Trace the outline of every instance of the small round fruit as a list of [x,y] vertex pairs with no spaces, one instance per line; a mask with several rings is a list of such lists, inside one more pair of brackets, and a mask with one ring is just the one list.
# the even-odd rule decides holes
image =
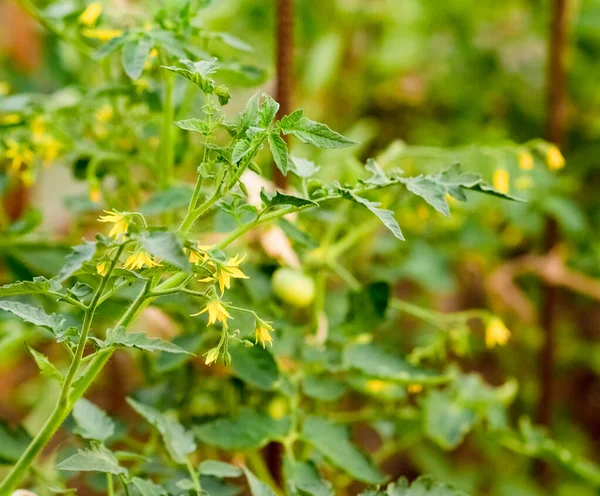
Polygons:
[[286,303],[298,307],[305,307],[311,304],[314,298],[315,289],[313,279],[304,273],[300,271],[287,268],[280,268],[274,272],[272,282],[273,290],[276,296]]

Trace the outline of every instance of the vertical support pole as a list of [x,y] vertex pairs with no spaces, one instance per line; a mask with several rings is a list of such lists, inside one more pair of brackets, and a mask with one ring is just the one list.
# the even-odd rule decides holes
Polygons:
[[[293,73],[294,63],[293,59],[294,41],[294,0],[276,0],[276,99],[280,105],[277,117],[280,118],[284,115],[289,114],[292,110],[293,80]],[[284,189],[287,187],[287,178],[283,176],[277,167],[273,163],[273,176],[276,187]],[[283,136],[287,144],[289,141],[289,136]]]
[[[566,118],[566,102],[565,81],[566,67],[567,35],[569,19],[569,0],[552,0],[552,14],[548,44],[547,75],[547,111],[546,134],[547,139],[558,146],[563,143]],[[557,316],[558,288],[544,283],[542,290],[542,303],[540,309],[539,321],[546,337],[541,352],[539,363],[540,395],[537,414],[537,419],[540,424],[550,427],[551,423],[553,400],[553,381],[555,346],[555,321]],[[559,230],[555,219],[547,217],[545,230],[544,249],[549,252],[559,241]]]

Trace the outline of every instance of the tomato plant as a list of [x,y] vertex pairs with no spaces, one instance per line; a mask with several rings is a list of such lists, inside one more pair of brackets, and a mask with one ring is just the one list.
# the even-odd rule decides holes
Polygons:
[[[570,182],[557,174],[566,164],[559,147],[539,139],[451,148],[405,144],[396,140],[383,147],[360,147],[361,132],[346,122],[344,135],[311,116],[312,105],[281,115],[279,104],[263,89],[247,94],[268,79],[267,63],[248,43],[205,22],[209,1],[136,4],[131,12],[107,9],[101,4],[51,2],[42,8],[29,0],[19,0],[26,13],[52,34],[63,78],[54,92],[12,92],[7,84],[0,105],[3,212],[0,218],[4,286],[0,287],[2,362],[10,372],[36,365],[40,376],[27,375],[14,399],[26,413],[0,424],[0,460],[4,465],[0,494],[55,494],[226,495],[248,490],[253,496],[354,494],[399,496],[423,495],[502,494],[502,476],[474,476],[463,467],[466,444],[499,471],[506,465],[516,482],[531,460],[543,461],[590,492],[600,487],[600,469],[570,444],[565,447],[526,416],[512,413],[521,400],[518,380],[508,374],[494,375],[472,365],[503,357],[523,322],[503,319],[499,306],[474,305],[442,311],[427,303],[427,294],[406,290],[406,280],[434,292],[453,288],[450,264],[467,258],[492,266],[505,249],[517,248],[539,234],[543,220],[553,208],[566,226],[578,223],[560,200],[570,193]],[[53,220],[49,207],[10,209],[14,197],[39,188],[53,174],[78,180],[51,195],[65,201],[68,218],[52,236],[43,229]],[[273,186],[274,169],[289,179],[286,190]],[[444,452],[460,461],[455,475]],[[404,453],[414,469],[402,471]]]

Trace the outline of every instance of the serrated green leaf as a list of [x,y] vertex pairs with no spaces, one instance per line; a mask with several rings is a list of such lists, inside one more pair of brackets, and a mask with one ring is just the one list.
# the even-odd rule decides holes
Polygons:
[[253,51],[253,47],[242,40],[228,33],[224,32],[214,32],[210,34],[217,39],[222,41],[226,44],[231,47],[242,51],[249,52]]
[[147,480],[142,479],[137,477],[132,477],[131,483],[139,492],[141,496],[167,496],[168,494],[167,490],[162,486]]
[[57,277],[58,281],[62,282],[69,278],[73,274],[82,267],[84,263],[92,259],[96,252],[96,243],[84,240],[83,244],[73,247],[72,252],[65,257],[65,262]]
[[62,330],[65,320],[63,317],[56,314],[47,314],[42,308],[29,305],[14,301],[0,300],[0,309],[7,311],[27,322],[37,326],[44,327],[52,331],[56,334]]
[[311,177],[317,173],[321,169],[313,161],[300,157],[292,156],[289,157],[288,164],[288,169],[299,177],[303,178],[307,178]]
[[193,436],[190,432],[185,430],[181,424],[172,418],[166,416],[159,411],[145,404],[136,401],[131,398],[127,398],[127,401],[131,407],[157,429],[161,435],[166,448],[170,456],[174,462],[185,465],[187,462],[188,456],[196,450],[196,445]]
[[278,131],[272,131],[268,136],[269,147],[273,158],[276,165],[283,175],[286,176],[288,171],[288,149],[287,145],[281,136],[280,136]]
[[232,345],[230,350],[232,361],[231,367],[234,374],[245,382],[262,390],[272,390],[279,379],[279,371],[275,360],[270,351],[258,346],[247,348],[237,345]]
[[264,92],[262,95],[263,101],[260,107],[259,112],[259,125],[264,128],[268,128],[271,124],[275,118],[280,106],[274,99]]
[[468,496],[467,493],[454,489],[451,485],[435,481],[431,476],[424,475],[419,477],[410,484],[406,478],[402,478],[395,482],[388,485],[385,495],[392,496]]
[[55,466],[55,470],[70,471],[94,471],[106,473],[110,473],[116,475],[128,475],[127,469],[119,466],[118,462],[113,453],[100,444],[89,449],[82,450],[78,450],[77,454],[70,457]]
[[209,125],[203,120],[195,118],[187,119],[175,122],[174,124],[181,129],[201,133],[199,134],[205,135],[209,134],[211,129]]
[[222,106],[228,102],[230,95],[226,87],[222,86],[217,86],[214,80],[209,76],[215,72],[217,67],[216,63],[216,59],[205,61],[193,62],[189,60],[181,59],[179,62],[186,66],[185,68],[170,66],[161,66],[165,69],[176,73],[184,77],[196,85],[207,95],[216,95]]
[[332,464],[345,471],[353,477],[363,482],[375,484],[381,483],[386,479],[376,466],[354,445],[350,442],[349,433],[346,428],[319,417],[307,417],[304,423],[302,433],[302,438],[312,445],[326,457]]
[[471,190],[493,195],[506,199],[517,201],[523,201],[515,197],[503,193],[484,182],[478,173],[462,171],[459,164],[453,164],[453,165],[437,174],[422,175],[414,177],[399,179],[405,185],[408,190],[422,198],[439,212],[446,216],[450,216],[450,210],[447,202],[446,195],[450,195],[461,202],[467,199],[463,190]]
[[303,110],[296,110],[293,113],[283,117],[280,122],[280,128],[284,134],[292,134],[305,143],[324,148],[343,148],[357,144],[355,141],[351,140],[332,130],[326,125],[309,119],[303,116]]
[[380,186],[384,186],[389,183],[389,179],[383,170],[375,160],[371,158],[369,158],[366,163],[365,168],[368,172],[371,172],[371,177],[364,181],[365,183]]
[[285,468],[289,478],[288,484],[292,489],[292,493],[301,496],[333,496],[334,494],[331,484],[321,477],[315,465],[311,461],[300,462],[296,461],[289,464]]
[[153,255],[175,266],[183,271],[188,272],[191,270],[191,265],[183,250],[182,244],[176,235],[170,232],[157,230],[158,231],[147,231],[138,236],[137,238],[144,249]]
[[197,426],[193,429],[196,437],[203,442],[227,450],[248,450],[261,448],[271,441],[283,438],[287,434],[290,424],[289,419],[276,420],[268,416],[249,409],[243,409],[237,417],[220,419]]
[[221,478],[235,478],[241,476],[243,472],[240,468],[234,465],[224,462],[217,460],[206,460],[201,462],[199,468],[200,473],[204,475],[210,475]]
[[259,91],[254,94],[248,101],[244,109],[240,114],[240,127],[242,130],[246,130],[251,127],[257,127],[259,122],[260,97],[262,93]]
[[6,463],[11,464],[17,461],[30,443],[32,439],[31,437],[23,427],[18,426],[11,428],[6,424],[4,420],[0,419],[0,463]]
[[50,361],[45,355],[26,345],[28,351],[31,355],[39,369],[41,374],[46,377],[57,380],[61,383],[63,379],[62,375],[54,365]]
[[153,215],[160,214],[182,208],[187,207],[191,199],[193,191],[192,189],[186,186],[176,186],[165,190],[158,191],[151,196],[142,206],[141,204],[139,211],[145,215]]
[[47,279],[44,277],[37,277],[30,281],[20,281],[10,284],[0,286],[0,297],[12,296],[26,294],[36,294],[45,293],[52,290],[60,290],[60,285],[54,281]]
[[231,161],[235,164],[239,162],[242,158],[250,152],[251,148],[251,142],[247,140],[243,139],[237,141],[234,146],[232,153]]
[[450,393],[446,391],[430,390],[423,404],[423,426],[425,435],[443,448],[449,450],[456,448],[463,440],[465,436],[471,429],[474,425],[477,419],[475,412],[469,408],[465,407],[461,405],[451,397]]
[[407,363],[400,357],[384,350],[373,344],[351,344],[345,347],[343,354],[343,364],[347,368],[359,370],[368,376],[392,381],[404,384],[438,384],[446,382],[450,379],[447,375],[433,371],[419,368]]
[[359,196],[351,190],[347,189],[342,189],[344,196],[364,206],[381,220],[384,225],[393,233],[395,237],[401,240],[405,239],[397,222],[394,216],[394,211],[379,208],[381,203],[368,200]]
[[277,496],[273,489],[265,483],[260,480],[250,471],[244,467],[243,470],[247,480],[252,496]]
[[140,38],[134,39],[130,38],[125,43],[122,50],[122,59],[121,57],[123,68],[130,79],[135,80],[139,78],[143,70],[146,59],[154,44],[154,40],[150,37],[146,35],[142,35]]
[[86,439],[104,442],[114,434],[115,425],[112,419],[102,410],[85,398],[81,398],[76,403],[73,409],[72,414],[77,426],[73,432]]
[[125,43],[126,36],[119,36],[112,38],[99,48],[91,57],[95,60],[100,60],[112,53]]
[[116,329],[108,329],[106,335],[106,345],[111,346],[120,346],[131,347],[152,352],[160,352],[180,354],[190,354],[189,352],[173,343],[156,338],[151,338],[142,332],[137,333],[127,332],[124,326]]
[[265,204],[265,208],[269,207],[273,207],[281,205],[289,205],[299,207],[310,205],[318,205],[317,203],[309,199],[299,197],[291,195],[284,194],[276,191],[274,195],[269,195],[263,190],[261,190],[260,197],[264,204]]

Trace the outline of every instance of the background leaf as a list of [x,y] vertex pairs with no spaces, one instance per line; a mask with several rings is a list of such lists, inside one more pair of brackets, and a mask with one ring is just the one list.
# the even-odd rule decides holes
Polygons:
[[162,414],[161,412],[145,404],[136,401],[131,398],[127,398],[127,401],[131,407],[157,429],[161,435],[166,448],[171,458],[177,463],[184,465],[187,463],[188,456],[196,450],[196,444],[191,433],[185,430],[183,426],[175,420]]
[[112,419],[102,410],[85,398],[80,398],[76,403],[72,412],[73,417],[77,425],[73,432],[86,439],[104,442],[114,434],[115,429],[115,425]]
[[343,426],[335,424],[323,418],[317,417],[309,417],[305,420],[302,432],[302,438],[313,446],[325,456],[334,465],[345,471],[355,478],[361,481],[374,484],[383,483],[384,477],[377,467],[360,452],[357,447],[350,442],[348,430]]

